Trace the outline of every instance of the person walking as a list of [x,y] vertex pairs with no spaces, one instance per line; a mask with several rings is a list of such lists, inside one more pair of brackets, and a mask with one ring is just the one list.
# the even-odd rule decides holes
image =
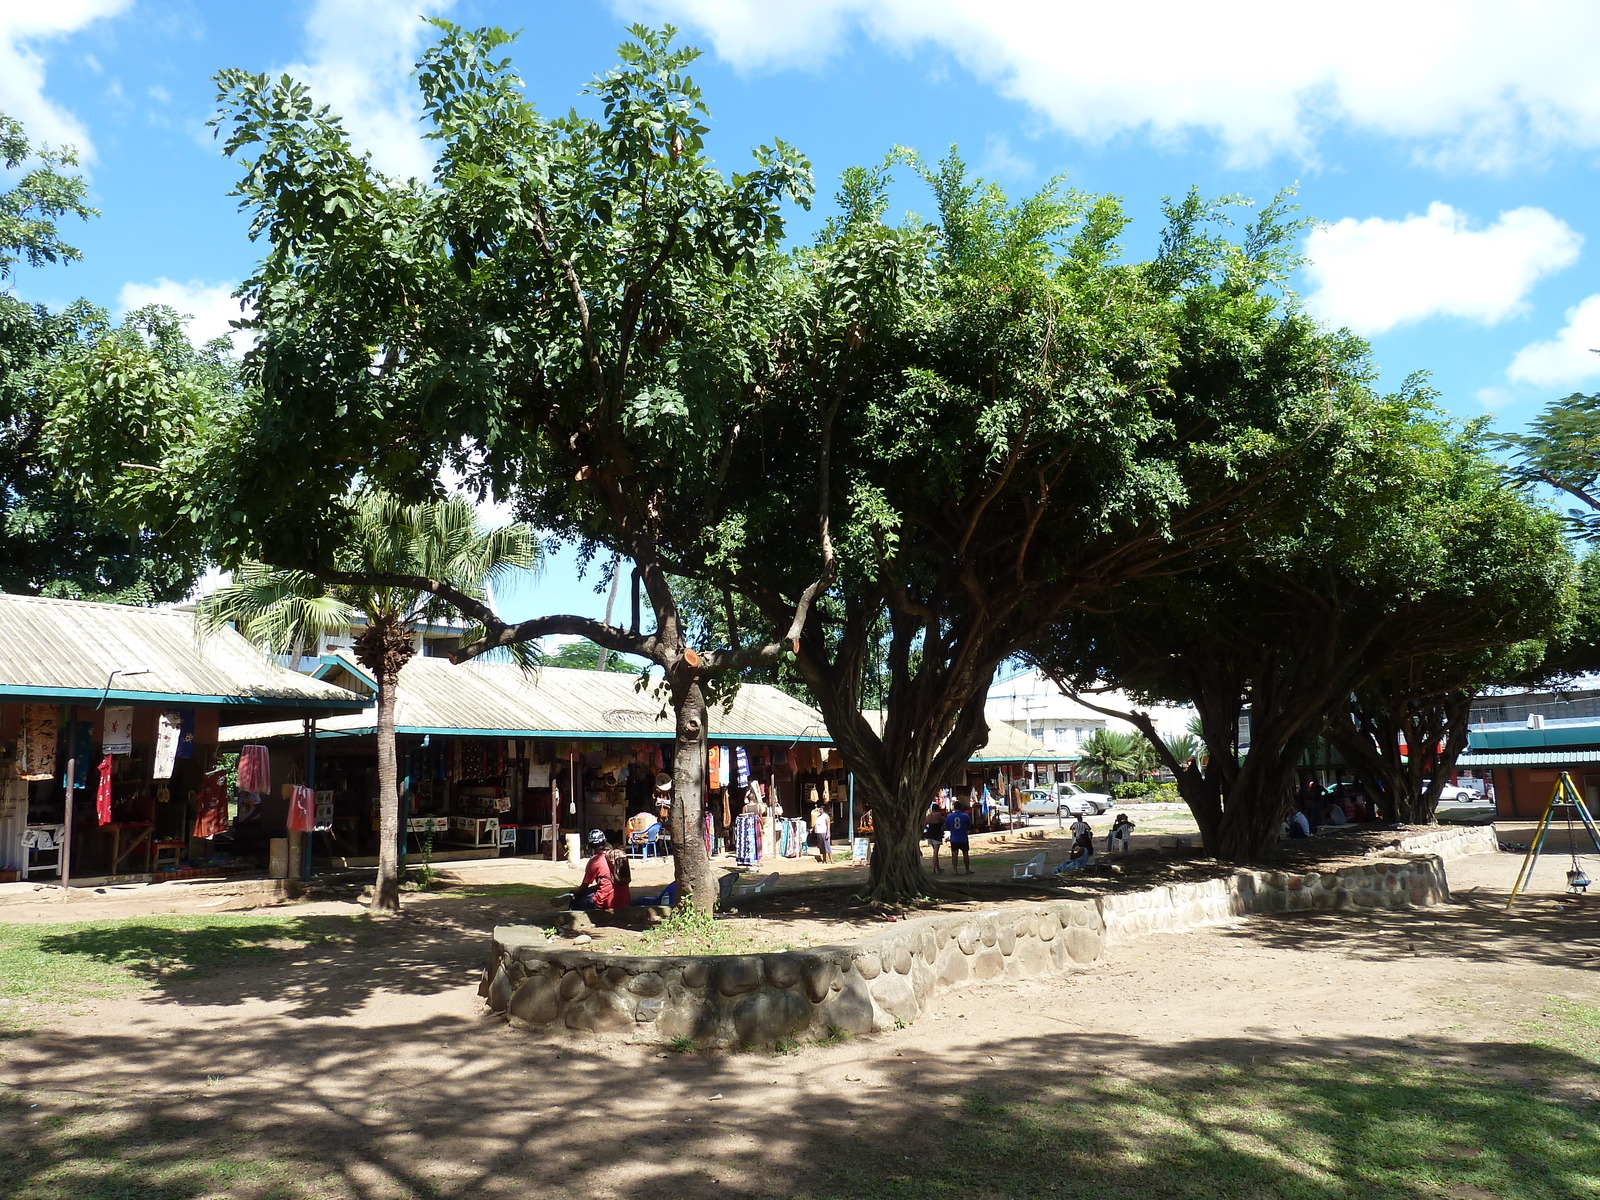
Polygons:
[[819,862],[831,862],[831,817],[819,801],[813,808],[810,815],[810,822],[812,834],[819,853]]
[[946,815],[936,801],[931,804],[926,818],[924,835],[932,851],[934,869],[936,873],[943,873],[939,863],[939,853],[944,840]]
[[950,856],[953,873],[963,873],[957,865],[959,854],[967,875],[973,873],[970,862],[969,836],[974,822],[969,810],[971,803],[965,799],[956,802],[955,810],[944,819],[944,829],[948,835],[950,844]]

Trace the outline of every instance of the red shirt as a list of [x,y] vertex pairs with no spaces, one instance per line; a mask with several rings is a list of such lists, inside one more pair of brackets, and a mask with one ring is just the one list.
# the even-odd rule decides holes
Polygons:
[[594,884],[593,905],[596,909],[615,911],[629,907],[631,900],[630,889],[625,885],[618,886],[614,880],[606,852],[602,850],[589,860],[581,886],[585,889]]

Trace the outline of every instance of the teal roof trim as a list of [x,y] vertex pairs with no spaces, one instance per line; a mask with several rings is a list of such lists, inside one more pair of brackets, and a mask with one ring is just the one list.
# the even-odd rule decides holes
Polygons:
[[58,700],[63,702],[92,701],[99,702],[104,694],[106,704],[123,704],[140,703],[185,706],[304,708],[321,710],[339,714],[358,713],[371,704],[358,699],[347,701],[330,699],[201,695],[176,692],[144,692],[113,689],[108,693],[98,688],[79,689],[47,686],[0,685],[0,700],[19,700],[32,702]]
[[1588,746],[1600,746],[1600,724],[1551,725],[1538,729],[1527,728],[1469,731],[1469,748],[1474,752],[1544,747],[1551,748],[1572,748]]

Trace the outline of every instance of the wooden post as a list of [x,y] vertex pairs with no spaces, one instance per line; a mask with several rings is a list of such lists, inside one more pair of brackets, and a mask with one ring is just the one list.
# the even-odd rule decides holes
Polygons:
[[[73,814],[73,793],[75,785],[75,775],[76,761],[75,757],[69,757],[65,777],[66,785],[63,836],[58,848],[58,854],[60,862],[59,878],[61,887],[66,890],[70,885],[70,855],[72,842]],[[70,719],[69,721],[69,746],[71,739]]]

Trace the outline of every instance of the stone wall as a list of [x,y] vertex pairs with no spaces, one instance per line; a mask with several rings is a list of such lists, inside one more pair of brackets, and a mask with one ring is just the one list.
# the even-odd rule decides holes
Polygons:
[[1178,932],[1261,913],[1422,906],[1449,899],[1443,852],[1455,857],[1484,841],[1480,830],[1455,830],[1419,835],[1438,848],[1433,854],[1391,855],[1324,872],[1237,871],[1229,877],[1080,900],[1022,902],[979,913],[941,914],[905,921],[854,944],[750,955],[646,957],[553,948],[542,927],[498,926],[480,993],[515,1026],[551,1035],[602,1034],[658,1043],[686,1038],[705,1046],[749,1045],[822,1038],[837,1030],[861,1034],[913,1022],[937,991],[997,979],[1023,979],[1086,969],[1099,960],[1107,946],[1162,932]]
[[626,1034],[648,1042],[692,1038],[697,1044],[729,1046],[825,1037],[835,1030],[861,1034],[915,1021],[936,990],[996,979],[1020,979],[1087,968],[1100,958],[1104,929],[1096,901],[1034,902],[975,914],[948,914],[910,920],[851,945],[752,955],[647,957],[552,949],[542,929],[522,926],[495,928],[492,960],[480,991],[512,1024],[534,1030]]
[[1448,863],[1466,855],[1497,852],[1498,848],[1498,835],[1494,824],[1465,826],[1439,826],[1422,833],[1406,835],[1398,839],[1396,848],[1406,854],[1430,853],[1438,856]]

